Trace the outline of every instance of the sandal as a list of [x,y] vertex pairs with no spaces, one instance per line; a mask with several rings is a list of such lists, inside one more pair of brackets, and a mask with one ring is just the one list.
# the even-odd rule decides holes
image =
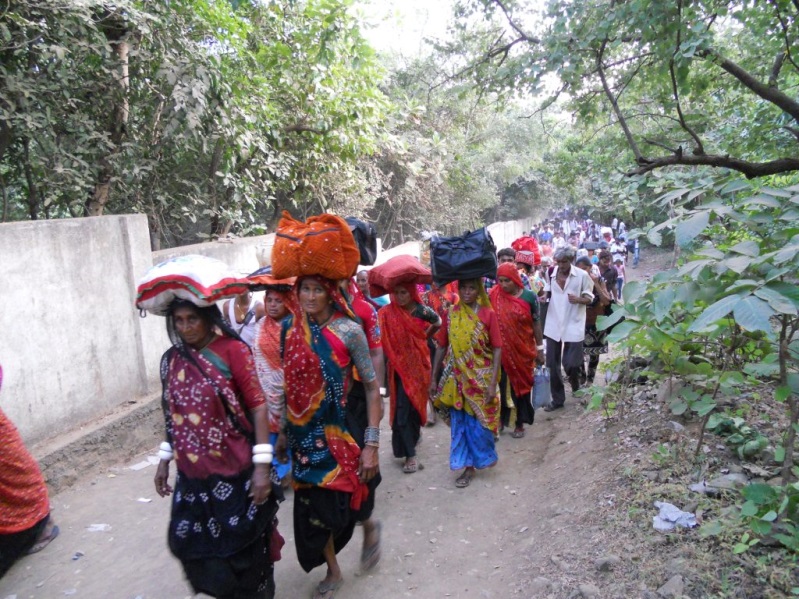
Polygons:
[[473,475],[470,471],[466,471],[456,479],[455,484],[456,488],[464,488],[468,487],[470,483]]
[[336,581],[330,582],[321,581],[317,586],[312,596],[312,599],[333,599],[343,582],[343,578]]
[[361,554],[361,567],[364,572],[372,570],[379,562],[381,557],[381,539],[382,525],[380,521],[375,521],[375,533],[377,537],[377,541],[369,547],[364,547]]
[[412,461],[406,461],[403,467],[403,472],[406,474],[410,474],[424,469],[424,465],[415,458],[411,458]]
[[59,535],[60,531],[59,527],[55,524],[50,531],[49,535],[39,540],[27,551],[27,556],[41,551],[52,541]]
[[517,428],[512,432],[510,436],[515,439],[519,439],[524,437],[525,435],[525,430],[522,428]]

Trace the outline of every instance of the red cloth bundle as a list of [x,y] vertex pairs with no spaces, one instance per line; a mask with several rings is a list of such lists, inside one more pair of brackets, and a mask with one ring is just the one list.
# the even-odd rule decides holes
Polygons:
[[392,292],[397,285],[404,284],[429,284],[433,281],[431,271],[419,262],[415,257],[408,255],[401,255],[394,257],[370,270],[368,274],[369,291],[371,296],[378,297]]

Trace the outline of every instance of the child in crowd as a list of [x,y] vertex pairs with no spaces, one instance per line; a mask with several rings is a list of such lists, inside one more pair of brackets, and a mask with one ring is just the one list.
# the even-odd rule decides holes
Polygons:
[[616,296],[621,299],[622,289],[624,284],[625,274],[625,266],[622,258],[618,256],[615,260],[615,268],[617,272],[618,276],[617,281],[617,292]]

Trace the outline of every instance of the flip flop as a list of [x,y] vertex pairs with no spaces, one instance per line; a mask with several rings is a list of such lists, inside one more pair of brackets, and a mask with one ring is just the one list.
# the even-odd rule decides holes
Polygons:
[[377,538],[376,542],[370,546],[363,549],[361,555],[361,567],[364,572],[372,570],[379,562],[381,557],[381,543],[382,523],[379,521],[375,521],[375,530]]
[[424,470],[424,465],[415,458],[411,465],[407,463],[403,466],[403,472],[407,474],[415,473],[419,470]]
[[523,429],[517,429],[512,432],[510,436],[515,439],[519,439],[524,437],[525,435],[525,430]]
[[471,481],[473,474],[465,472],[457,478],[454,485],[458,488],[464,488],[468,487]]
[[327,583],[324,581],[320,582],[315,589],[311,599],[333,599],[343,582],[343,578],[336,581]]
[[27,555],[34,554],[42,550],[52,541],[59,535],[60,531],[59,527],[56,525],[54,525],[50,533],[47,537],[42,539],[38,541],[27,551]]

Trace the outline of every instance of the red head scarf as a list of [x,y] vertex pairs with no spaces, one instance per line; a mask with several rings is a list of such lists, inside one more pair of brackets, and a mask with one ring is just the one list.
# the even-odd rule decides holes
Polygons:
[[523,283],[516,267],[513,263],[503,263],[498,266],[497,273],[497,278],[502,277],[506,278],[512,281],[520,288],[524,287]]

